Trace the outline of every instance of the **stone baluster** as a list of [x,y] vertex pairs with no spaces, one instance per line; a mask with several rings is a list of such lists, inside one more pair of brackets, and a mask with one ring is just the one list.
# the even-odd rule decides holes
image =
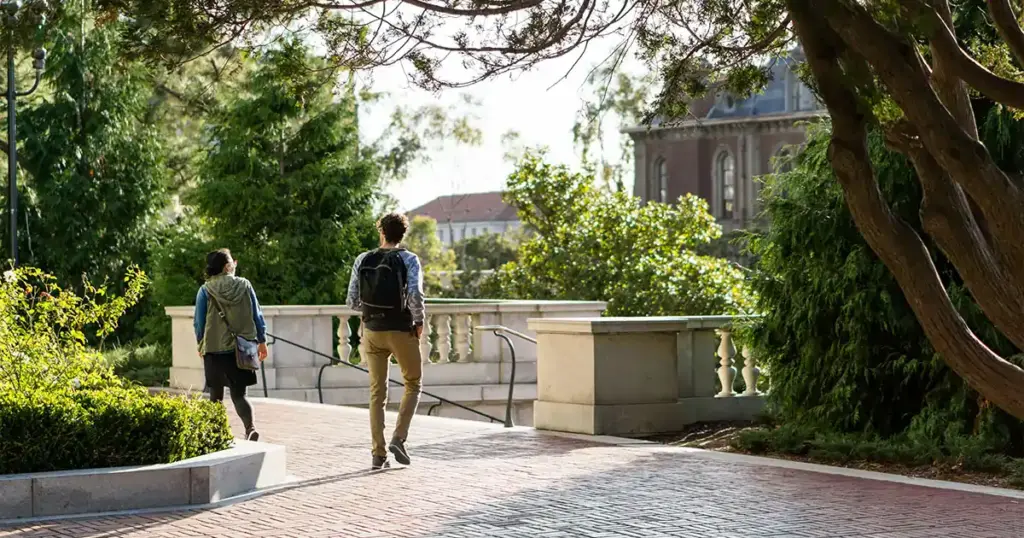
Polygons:
[[434,316],[437,326],[437,338],[436,343],[439,355],[438,363],[445,363],[450,362],[452,347],[452,330],[451,321],[454,316],[444,314]]
[[349,324],[350,318],[347,316],[338,316],[339,325],[337,331],[338,342],[337,351],[339,359],[345,362],[349,362],[352,354],[353,349],[351,343],[352,336]]
[[760,394],[757,389],[757,386],[760,375],[760,370],[756,365],[756,359],[751,351],[749,346],[744,345],[742,349],[742,354],[745,360],[742,373],[746,388],[741,396],[756,396]]
[[719,330],[721,338],[718,351],[719,363],[718,374],[721,385],[721,391],[715,397],[731,397],[735,395],[734,387],[733,386],[736,374],[736,368],[732,365],[734,364],[735,348],[733,344],[731,330],[723,328]]
[[420,345],[421,359],[424,364],[429,364],[432,347],[430,341],[430,335],[432,331],[432,325],[431,323],[433,316],[427,315],[424,321],[423,331],[420,340]]
[[465,315],[453,315],[455,349],[458,362],[466,362],[470,361],[471,346],[470,345],[470,327],[472,323],[472,317]]

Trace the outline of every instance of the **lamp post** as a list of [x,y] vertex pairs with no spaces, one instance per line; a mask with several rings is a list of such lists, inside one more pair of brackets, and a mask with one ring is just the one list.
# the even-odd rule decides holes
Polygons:
[[0,3],[0,8],[6,16],[7,32],[7,81],[6,98],[7,102],[8,138],[8,211],[9,215],[11,259],[14,265],[18,265],[18,244],[17,221],[18,210],[16,128],[16,99],[31,94],[38,88],[45,65],[46,49],[40,48],[33,52],[33,67],[35,71],[35,79],[31,89],[19,93],[16,86],[15,45],[15,31],[18,15],[23,3],[19,0],[5,0]]

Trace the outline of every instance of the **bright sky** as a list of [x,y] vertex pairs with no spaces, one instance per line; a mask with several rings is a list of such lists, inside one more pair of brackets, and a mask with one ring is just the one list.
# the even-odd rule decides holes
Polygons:
[[[361,128],[366,134],[378,133],[386,127],[391,112],[398,103],[411,108],[438,101],[445,106],[459,103],[461,94],[466,93],[482,103],[477,112],[477,125],[484,133],[482,145],[473,148],[449,143],[435,152],[428,163],[416,166],[405,181],[392,189],[392,193],[399,201],[401,210],[409,210],[443,195],[501,190],[513,166],[504,160],[505,150],[501,141],[502,135],[513,129],[521,134],[520,143],[528,147],[547,146],[553,161],[574,165],[580,161],[571,136],[576,114],[586,94],[584,82],[592,66],[604,60],[616,42],[608,41],[592,45],[582,61],[562,80],[576,58],[566,57],[546,62],[527,72],[508,75],[465,89],[445,91],[437,97],[409,83],[400,67],[378,70],[373,73],[372,90],[389,93],[388,97],[362,113]],[[618,125],[609,116],[605,121],[605,146],[609,157],[617,156]],[[628,189],[633,178],[627,178]]]

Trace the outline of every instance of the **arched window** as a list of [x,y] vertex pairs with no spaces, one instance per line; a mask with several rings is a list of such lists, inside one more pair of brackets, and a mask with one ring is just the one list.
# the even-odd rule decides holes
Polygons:
[[659,197],[658,200],[664,203],[668,203],[668,189],[669,175],[667,163],[666,159],[659,159],[657,166],[657,181]]
[[735,158],[727,151],[723,151],[718,157],[716,165],[717,182],[720,194],[720,218],[725,219],[732,219],[735,211],[736,184],[735,171]]
[[786,173],[792,171],[794,167],[795,154],[790,146],[784,146],[775,153],[772,162],[772,168],[775,173]]

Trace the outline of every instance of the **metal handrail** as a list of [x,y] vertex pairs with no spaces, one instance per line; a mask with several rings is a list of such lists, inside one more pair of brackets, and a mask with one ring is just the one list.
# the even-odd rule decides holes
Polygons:
[[[267,333],[268,337],[272,338],[274,342],[279,341],[293,346],[300,349],[328,359],[330,362],[322,366],[318,374],[317,387],[320,403],[323,404],[322,379],[323,371],[328,367],[335,366],[341,364],[364,372],[369,374],[368,370],[350,362],[341,360],[298,343]],[[457,407],[488,419],[493,422],[503,422],[500,418],[495,417],[431,393],[421,389],[421,393],[434,398],[443,403],[447,403]],[[506,409],[505,427],[513,427],[510,417],[511,413],[510,409]],[[389,382],[398,386],[405,387],[405,384],[389,377]],[[509,406],[511,403],[511,392],[510,394]]]
[[512,407],[517,363],[516,358],[515,347],[508,335],[513,335],[536,345],[537,340],[524,334],[504,326],[496,325],[486,325],[473,328],[477,331],[490,331],[497,337],[501,339],[509,346],[511,359],[511,366],[508,397],[507,401],[505,422],[507,427],[512,427]]

